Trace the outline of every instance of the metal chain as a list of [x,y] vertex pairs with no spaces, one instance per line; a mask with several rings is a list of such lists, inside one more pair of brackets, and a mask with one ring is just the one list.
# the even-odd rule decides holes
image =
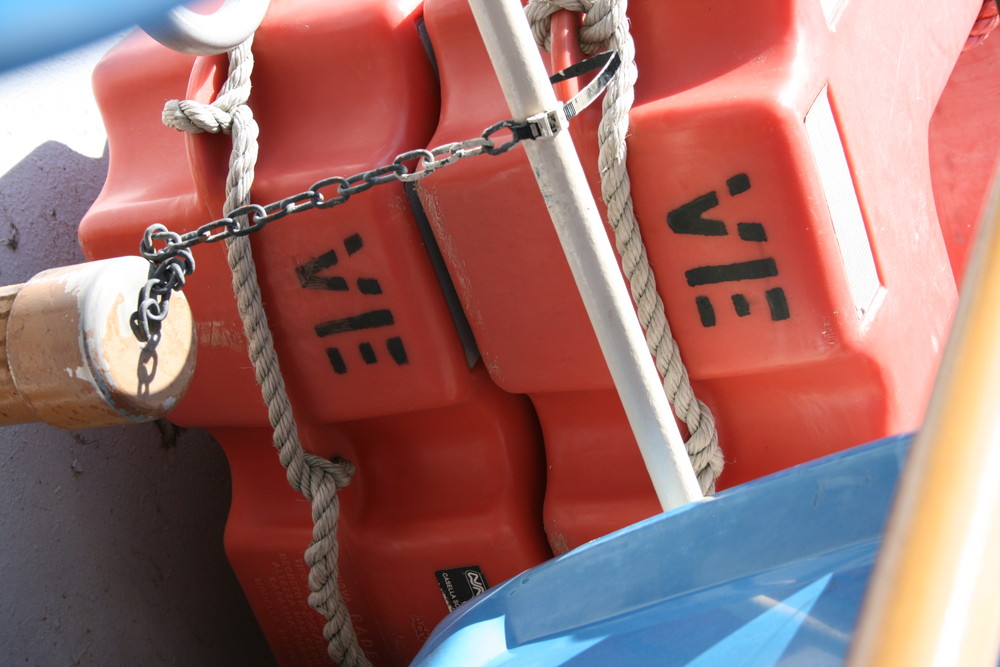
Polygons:
[[[328,209],[344,204],[354,195],[390,182],[413,182],[425,178],[438,169],[452,165],[463,159],[484,154],[495,156],[508,152],[522,141],[550,137],[565,129],[568,120],[599,96],[618,67],[618,56],[611,51],[588,59],[554,75],[551,80],[559,81],[600,68],[600,72],[591,83],[562,107],[535,115],[522,122],[505,120],[490,126],[478,137],[442,145],[432,149],[416,149],[400,154],[389,164],[347,177],[334,176],[317,181],[306,190],[266,205],[250,204],[235,209],[227,216],[205,224],[190,232],[179,234],[160,224],[151,225],[144,233],[139,252],[151,265],[148,280],[140,292],[136,311],[130,321],[133,333],[141,343],[156,338],[168,313],[170,295],[184,287],[186,278],[196,270],[192,248],[203,243],[213,243],[258,232],[270,223],[290,215],[314,209]],[[509,138],[499,143],[493,136],[505,130],[509,131]]]
[[[172,231],[162,224],[151,225],[144,233],[139,252],[151,265],[149,279],[140,292],[137,309],[131,319],[132,330],[138,340],[145,342],[155,336],[168,313],[170,294],[184,287],[186,277],[194,273],[195,265],[192,248],[203,243],[213,243],[258,232],[268,224],[293,214],[315,209],[328,209],[344,204],[354,195],[390,182],[412,182],[425,178],[440,168],[452,165],[462,159],[483,154],[500,155],[508,151],[525,138],[540,136],[544,133],[525,122],[521,124],[506,120],[490,127],[479,137],[460,142],[452,142],[433,149],[417,149],[400,154],[389,164],[347,177],[335,176],[318,181],[302,192],[265,205],[251,204],[237,208],[227,216],[208,223],[182,235]],[[504,128],[512,130],[510,139],[498,145],[491,137]],[[406,164],[416,161],[412,171]]]

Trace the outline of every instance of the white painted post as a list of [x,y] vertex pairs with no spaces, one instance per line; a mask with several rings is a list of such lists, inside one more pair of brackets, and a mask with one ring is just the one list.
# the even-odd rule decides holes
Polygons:
[[[665,511],[703,497],[699,486],[613,252],[569,134],[564,131],[548,138],[523,143],[629,420],[659,500]],[[521,120],[561,107],[555,96],[518,0],[469,0],[514,119]]]

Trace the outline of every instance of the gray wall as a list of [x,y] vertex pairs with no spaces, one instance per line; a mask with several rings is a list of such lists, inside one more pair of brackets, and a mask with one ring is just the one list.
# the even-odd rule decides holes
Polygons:
[[[230,491],[228,467],[221,449],[205,433],[161,423],[70,432],[39,425],[0,427],[0,665],[272,665],[270,654],[221,549]],[[0,76],[0,285],[22,282],[43,269],[83,261],[76,239],[75,227],[100,190],[107,170],[106,139],[90,90],[90,71],[113,39]]]

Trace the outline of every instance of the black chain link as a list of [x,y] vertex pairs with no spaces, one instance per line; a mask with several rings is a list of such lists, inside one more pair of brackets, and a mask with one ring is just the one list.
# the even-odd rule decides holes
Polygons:
[[[171,231],[161,224],[154,224],[145,231],[140,246],[140,253],[151,264],[148,280],[140,292],[136,311],[131,317],[130,324],[136,338],[144,343],[156,337],[168,313],[171,293],[183,289],[186,278],[196,270],[192,248],[203,243],[213,243],[254,233],[271,223],[293,214],[315,209],[328,209],[344,204],[354,195],[390,182],[412,182],[425,178],[438,169],[452,165],[463,159],[483,154],[497,156],[509,151],[522,141],[553,136],[564,128],[567,120],[584,108],[603,91],[619,64],[617,53],[605,52],[554,75],[554,82],[601,68],[599,75],[572,100],[559,109],[539,114],[524,121],[505,120],[488,127],[479,137],[442,145],[432,149],[417,149],[400,154],[389,164],[347,177],[334,176],[313,183],[307,190],[266,205],[250,204],[234,209],[227,216],[208,223],[182,235]],[[503,131],[509,132],[509,139],[498,143]]]

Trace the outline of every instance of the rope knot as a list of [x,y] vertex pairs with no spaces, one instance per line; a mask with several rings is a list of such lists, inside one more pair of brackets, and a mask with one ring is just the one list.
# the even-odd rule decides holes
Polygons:
[[216,134],[222,132],[227,134],[231,133],[232,117],[229,112],[214,105],[200,103],[192,100],[170,100],[165,105],[162,115],[163,124],[176,130],[191,133],[200,133],[204,132]]
[[279,447],[279,457],[286,470],[289,484],[311,502],[329,503],[339,490],[349,485],[355,472],[354,464],[339,457],[330,460],[304,451],[295,436],[294,441]]
[[250,75],[253,68],[253,59],[251,49],[253,36],[230,51],[228,76],[214,101],[210,105],[190,100],[171,100],[166,103],[162,115],[163,124],[179,131],[194,133],[232,133],[233,112],[239,107],[247,104],[251,90]]
[[585,17],[579,35],[581,49],[588,54],[596,53],[604,49],[614,33],[614,21],[612,16],[617,4],[614,0],[532,0],[525,9],[536,44],[547,52],[551,47],[551,16],[559,11],[564,10],[584,13]]

